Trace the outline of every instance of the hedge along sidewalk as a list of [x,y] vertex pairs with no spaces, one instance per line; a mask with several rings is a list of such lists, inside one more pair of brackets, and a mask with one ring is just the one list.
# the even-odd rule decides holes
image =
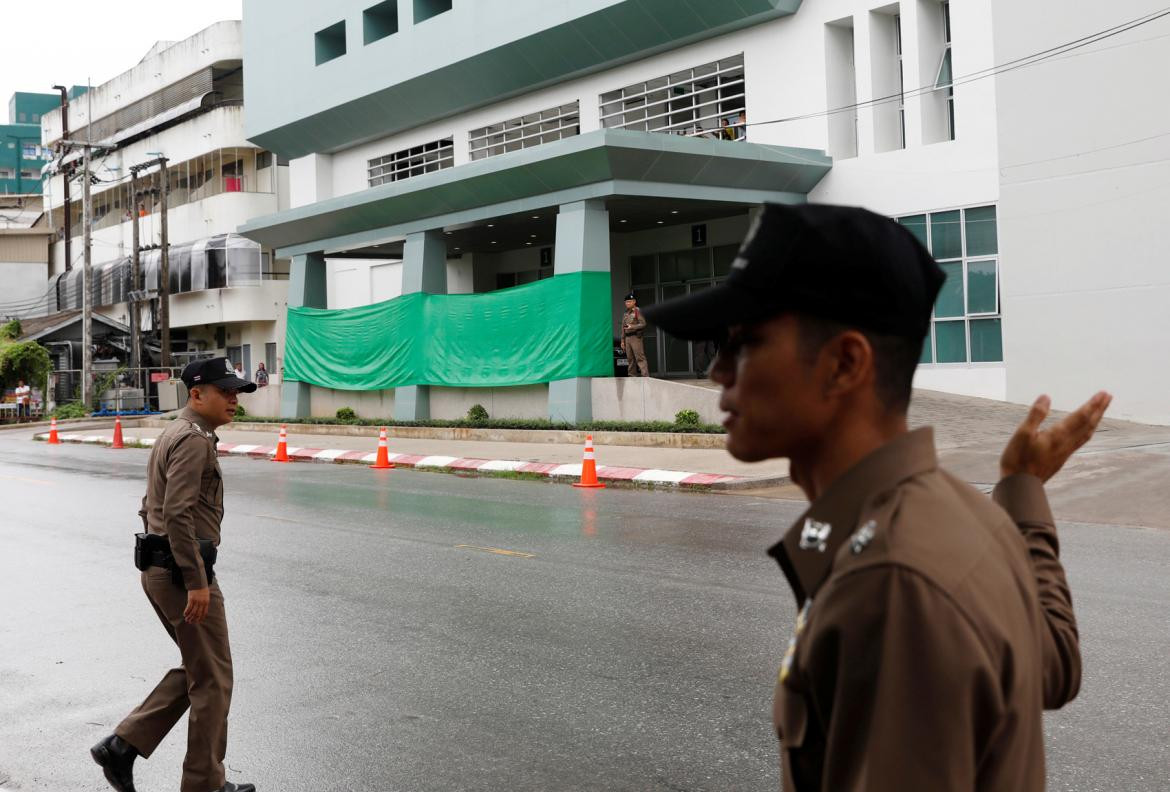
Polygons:
[[[725,451],[652,448],[598,448],[598,476],[609,485],[694,490],[724,490],[766,487],[786,481],[787,467],[780,462],[750,467],[731,458]],[[507,452],[538,449],[533,445],[464,441],[401,440],[391,442],[390,460],[400,467],[466,475],[537,479],[567,484],[577,480],[581,471],[581,446],[540,445],[540,459],[522,459]],[[289,435],[288,453],[292,461],[363,465],[374,462],[376,444],[365,437],[336,437],[329,443],[333,448],[306,448],[301,442],[306,436]],[[253,433],[220,429],[219,454],[266,460],[275,452],[276,434],[260,438]],[[110,445],[112,438],[108,433],[69,432],[61,435],[62,442]],[[160,429],[141,429],[123,437],[127,447],[151,448]],[[44,433],[35,436],[36,441],[48,438]],[[468,448],[477,453],[464,453]]]
[[[306,435],[325,435],[339,437],[378,437],[380,426],[385,425],[391,438],[517,443],[560,444],[583,444],[587,435],[591,435],[596,445],[689,449],[724,449],[727,435],[721,433],[664,431],[617,431],[605,429],[555,429],[455,426],[429,426],[386,424],[305,423],[266,418],[263,422],[251,420],[235,421],[219,431],[240,431],[276,433],[280,424],[287,424],[290,431]],[[156,418],[142,419],[135,425],[147,428],[165,428],[170,421]]]

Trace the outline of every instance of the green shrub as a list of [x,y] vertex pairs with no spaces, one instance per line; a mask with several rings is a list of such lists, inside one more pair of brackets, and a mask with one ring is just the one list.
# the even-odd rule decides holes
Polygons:
[[336,417],[338,421],[345,423],[357,422],[358,418],[354,410],[348,407],[341,407],[336,412]]
[[486,409],[481,404],[475,404],[467,411],[467,419],[474,423],[482,423],[489,420],[489,415]]
[[75,401],[57,405],[55,409],[52,411],[51,416],[60,419],[67,419],[88,417],[89,412],[81,401]]
[[246,417],[246,410],[242,404],[237,404],[234,416],[237,420],[241,418]]
[[722,434],[726,431],[720,426],[709,424],[700,424],[696,426],[683,426],[669,421],[595,421],[576,424],[568,423],[555,423],[547,419],[498,418],[480,422],[474,422],[466,418],[451,420],[436,419],[415,421],[401,421],[383,418],[340,420],[336,418],[322,417],[289,418],[249,416],[248,421],[255,423],[325,425],[357,425],[373,427],[385,426],[443,428],[483,428],[529,430],[563,430],[601,432],[605,431],[675,433]]
[[698,427],[701,423],[700,415],[697,411],[689,409],[684,409],[677,412],[675,416],[675,424],[681,427]]

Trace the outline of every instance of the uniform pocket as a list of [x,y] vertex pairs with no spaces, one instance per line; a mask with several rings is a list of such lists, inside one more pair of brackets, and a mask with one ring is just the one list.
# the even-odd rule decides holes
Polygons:
[[217,464],[210,469],[203,483],[203,491],[201,494],[205,502],[212,507],[218,508],[222,501],[222,494],[223,490],[222,479],[222,474]]

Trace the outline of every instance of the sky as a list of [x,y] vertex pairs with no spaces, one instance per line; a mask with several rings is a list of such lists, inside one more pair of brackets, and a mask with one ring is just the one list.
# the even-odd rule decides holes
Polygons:
[[[85,85],[89,79],[97,86],[132,68],[158,40],[183,40],[217,21],[242,18],[242,0],[115,0],[54,0],[49,14],[20,15],[19,34],[6,36],[4,47],[0,49],[0,123],[7,123],[8,101],[17,91],[53,93],[52,85]],[[8,6],[21,6],[26,12],[30,6],[11,0],[0,0],[0,11],[15,11]],[[28,21],[40,19],[40,30]]]

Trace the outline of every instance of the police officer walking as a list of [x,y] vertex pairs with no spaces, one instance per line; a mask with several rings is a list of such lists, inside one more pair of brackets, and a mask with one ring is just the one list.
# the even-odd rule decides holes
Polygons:
[[874,213],[845,207],[767,205],[721,286],[647,309],[649,320],[681,339],[724,341],[710,375],[721,387],[730,454],[746,462],[786,456],[792,477],[812,503],[772,551],[796,597],[800,615],[779,671],[773,711],[786,791],[883,792],[895,790],[1041,792],[1045,784],[1042,709],[1061,707],[1078,693],[1081,665],[1075,619],[1043,484],[1093,433],[1112,397],[1102,392],[1054,427],[1041,431],[1049,400],[1040,397],[1001,457],[1001,479],[991,500],[938,466],[931,428],[908,431],[907,416],[913,376],[944,274],[907,229]]
[[144,702],[126,717],[110,735],[91,749],[91,756],[103,767],[106,779],[117,792],[134,792],[132,768],[136,756],[148,758],[189,707],[188,739],[181,786],[182,792],[254,792],[254,785],[226,782],[224,767],[227,737],[227,721],[233,682],[232,665],[223,597],[213,567],[223,513],[223,492],[215,429],[233,420],[239,392],[253,393],[257,386],[238,378],[227,357],[191,362],[180,375],[190,391],[187,406],[157,440],[148,461],[147,488],[140,513],[147,533],[140,536],[136,554],[146,595],[167,632],[179,648],[182,664],[168,671]]
[[637,305],[634,293],[630,291],[625,298],[625,311],[622,322],[622,349],[626,356],[629,363],[629,371],[631,376],[649,377],[649,372],[644,350],[643,334],[647,325],[646,321]]

